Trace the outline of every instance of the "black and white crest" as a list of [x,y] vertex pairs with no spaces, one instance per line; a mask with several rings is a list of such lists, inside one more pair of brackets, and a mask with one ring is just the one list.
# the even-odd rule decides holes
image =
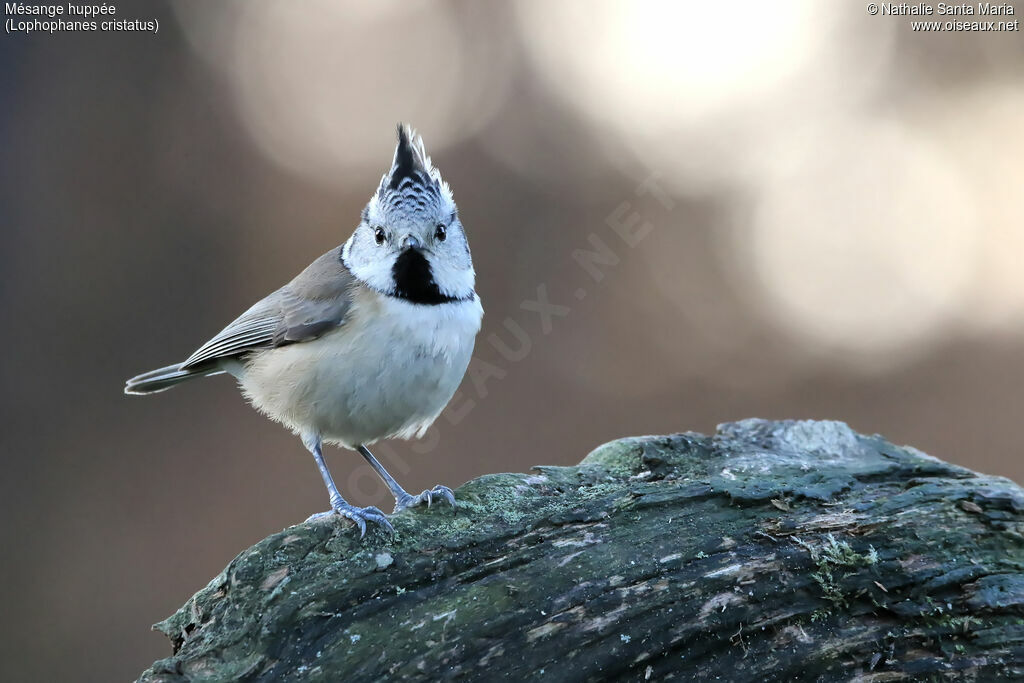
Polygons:
[[381,203],[391,208],[409,212],[430,211],[441,204],[443,194],[448,190],[426,153],[422,138],[405,124],[398,124],[398,141],[392,166],[389,172],[383,177],[377,194]]

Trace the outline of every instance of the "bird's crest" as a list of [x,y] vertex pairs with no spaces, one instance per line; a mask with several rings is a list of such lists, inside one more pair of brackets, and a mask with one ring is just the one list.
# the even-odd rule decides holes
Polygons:
[[421,174],[429,178],[432,167],[430,160],[426,153],[422,138],[412,129],[408,125],[400,123],[397,128],[398,142],[396,148],[392,167],[387,177],[389,189],[398,189],[400,182],[405,179],[422,182]]
[[407,124],[399,123],[397,129],[398,140],[391,169],[383,176],[378,193],[383,194],[403,190],[405,185],[419,185],[426,189],[440,193],[441,178],[439,173],[433,166],[427,153],[421,136]]

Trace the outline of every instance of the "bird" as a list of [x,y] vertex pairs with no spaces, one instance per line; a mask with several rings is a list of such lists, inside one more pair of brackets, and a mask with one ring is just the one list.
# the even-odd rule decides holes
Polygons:
[[383,480],[395,498],[394,513],[438,499],[455,506],[454,492],[441,484],[414,496],[404,490],[367,448],[379,440],[421,438],[449,402],[467,371],[483,316],[469,244],[450,188],[428,156],[422,137],[408,125],[399,123],[393,162],[362,211],[358,225],[347,241],[319,257],[288,283],[254,304],[182,362],[143,373],[126,381],[126,395],[155,394],[192,379],[227,373],[235,378],[245,398],[259,411],[293,431],[312,454],[328,492],[331,509],[309,519],[336,515],[353,521],[363,537],[370,521],[393,535],[394,527],[380,508],[354,506],[343,498],[323,458],[324,443],[357,451]]

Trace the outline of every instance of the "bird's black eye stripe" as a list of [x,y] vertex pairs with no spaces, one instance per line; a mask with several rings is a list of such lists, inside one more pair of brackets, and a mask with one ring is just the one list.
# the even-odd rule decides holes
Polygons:
[[444,241],[446,238],[446,228],[443,224],[439,224],[436,228],[435,233],[435,239],[439,241]]
[[386,233],[382,227],[376,227],[374,230],[374,234],[375,240],[378,245],[383,245],[386,240]]

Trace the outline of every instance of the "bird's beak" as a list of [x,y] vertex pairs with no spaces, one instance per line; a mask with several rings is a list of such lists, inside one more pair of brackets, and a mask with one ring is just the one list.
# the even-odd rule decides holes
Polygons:
[[407,234],[404,238],[401,246],[405,249],[412,248],[419,249],[421,245],[419,239],[411,234]]

